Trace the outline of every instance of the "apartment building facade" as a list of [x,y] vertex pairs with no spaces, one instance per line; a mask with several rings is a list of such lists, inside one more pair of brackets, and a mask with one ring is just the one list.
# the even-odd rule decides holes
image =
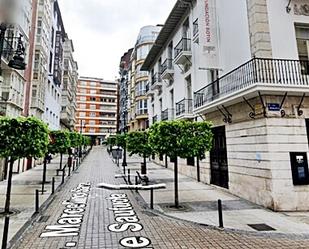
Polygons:
[[149,127],[148,120],[148,104],[146,92],[146,87],[148,80],[148,72],[144,71],[141,71],[141,67],[155,40],[161,29],[161,26],[153,26],[149,25],[141,28],[131,57],[129,93],[130,97],[130,105],[128,119],[129,117],[129,130],[133,131],[136,130],[143,130]]
[[77,106],[75,130],[82,133],[84,135],[92,137],[93,141],[96,141],[96,144],[100,144],[107,137],[111,135],[115,135],[117,131],[118,109],[117,103],[118,93],[118,82],[103,80],[104,79],[85,77],[80,77],[78,81],[77,90]]
[[[308,47],[309,41],[309,17],[307,1],[235,0],[183,0],[176,3],[141,69],[150,71],[149,82],[149,118],[151,124],[157,121],[170,119],[207,120],[213,123],[214,142],[212,149],[201,162],[200,174],[203,182],[225,188],[232,193],[274,210],[309,210],[309,178],[307,157],[308,153],[309,109]],[[196,159],[181,159],[181,172],[197,178]]]
[[124,132],[126,128],[127,130],[128,120],[128,111],[130,107],[129,95],[130,73],[130,66],[131,56],[133,51],[133,47],[132,49],[130,49],[121,57],[119,69],[120,78],[119,81],[119,130]]
[[[2,74],[0,81],[0,115],[4,116],[15,117],[20,116],[23,111],[24,97],[25,81],[25,72],[11,68],[8,64],[15,54],[13,53],[17,48],[19,36],[25,48],[26,55],[25,60],[27,62],[27,56],[29,53],[29,41],[31,18],[31,8],[32,0],[21,0],[18,5],[13,5],[15,9],[10,9],[8,17],[0,16],[0,23],[5,22],[6,26],[4,45],[4,51],[1,58]],[[4,11],[3,15],[6,15]]]
[[73,54],[74,52],[74,48],[73,41],[66,36],[64,46],[64,61],[63,68],[64,72],[63,73],[62,97],[61,104],[62,106],[61,111],[61,115],[60,119],[62,128],[65,129],[73,130],[76,122],[75,115],[77,108],[76,97],[77,93],[78,73],[78,65],[74,58]]

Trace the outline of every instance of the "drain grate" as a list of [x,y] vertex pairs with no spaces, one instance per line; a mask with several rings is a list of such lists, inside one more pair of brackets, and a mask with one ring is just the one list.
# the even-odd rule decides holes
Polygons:
[[273,231],[277,230],[272,227],[264,223],[260,224],[249,224],[247,225],[254,229],[258,231]]
[[51,216],[41,216],[39,220],[38,219],[38,223],[40,223],[47,222],[50,217]]

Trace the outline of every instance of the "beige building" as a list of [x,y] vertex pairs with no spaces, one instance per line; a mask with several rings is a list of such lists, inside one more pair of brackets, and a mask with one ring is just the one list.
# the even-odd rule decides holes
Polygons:
[[77,90],[77,106],[75,130],[93,138],[97,143],[101,143],[105,138],[112,134],[115,135],[117,131],[118,93],[118,82],[102,80],[104,79],[85,77],[80,77],[78,81]]
[[148,72],[141,71],[141,67],[155,40],[161,28],[160,26],[146,26],[141,28],[134,50],[131,56],[130,70],[129,75],[130,79],[129,84],[129,94],[130,104],[128,116],[129,120],[128,125],[130,131],[139,130],[143,130],[149,127],[148,114],[148,102],[146,92],[147,92]]

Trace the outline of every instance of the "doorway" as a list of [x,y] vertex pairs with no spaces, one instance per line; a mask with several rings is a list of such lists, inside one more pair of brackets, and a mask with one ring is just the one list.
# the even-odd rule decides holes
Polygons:
[[216,127],[212,129],[213,135],[214,133],[213,142],[213,147],[210,153],[211,175],[211,184],[213,184],[228,189],[228,184],[229,180],[228,171],[227,150],[226,145],[226,137],[225,126],[220,126],[222,127]]

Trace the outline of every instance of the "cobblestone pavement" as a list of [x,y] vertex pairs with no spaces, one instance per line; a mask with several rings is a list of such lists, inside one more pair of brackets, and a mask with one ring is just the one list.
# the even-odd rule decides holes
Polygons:
[[[80,168],[61,190],[52,203],[43,213],[40,219],[32,225],[13,248],[31,249],[42,248],[58,249],[67,248],[189,248],[217,249],[222,248],[236,249],[253,248],[309,248],[309,240],[299,237],[268,235],[258,235],[219,230],[157,215],[142,207],[133,191],[112,191],[95,188],[97,184],[103,182],[116,184],[123,183],[121,179],[115,180],[114,175],[120,171],[111,161],[104,149],[97,147],[91,153]],[[76,225],[62,225],[62,229],[81,229],[77,236],[66,231],[65,237],[59,236],[60,232],[48,233],[52,230],[46,230],[47,226],[63,223],[60,218],[64,214],[69,215],[74,213],[67,210],[71,208],[76,211],[83,218],[80,228],[76,218]],[[73,199],[80,204],[79,208],[72,206],[68,207],[62,203],[73,196],[80,199]],[[82,183],[91,183],[91,189],[86,185],[80,186],[81,191],[77,197],[72,190]],[[150,239],[152,244],[142,247],[134,247],[134,244],[146,242]],[[132,217],[130,228],[126,227],[124,217]],[[124,211],[119,211],[122,204],[128,212],[125,216]],[[84,209],[82,204],[87,198],[87,205]],[[43,236],[58,235],[54,237],[41,237],[43,232]],[[113,232],[109,230],[123,230],[127,231]],[[133,236],[137,239],[126,239]],[[107,208],[115,208],[114,212]],[[135,209],[131,211],[131,205]],[[109,199],[112,195],[113,200]],[[130,202],[125,199],[128,198]]]

